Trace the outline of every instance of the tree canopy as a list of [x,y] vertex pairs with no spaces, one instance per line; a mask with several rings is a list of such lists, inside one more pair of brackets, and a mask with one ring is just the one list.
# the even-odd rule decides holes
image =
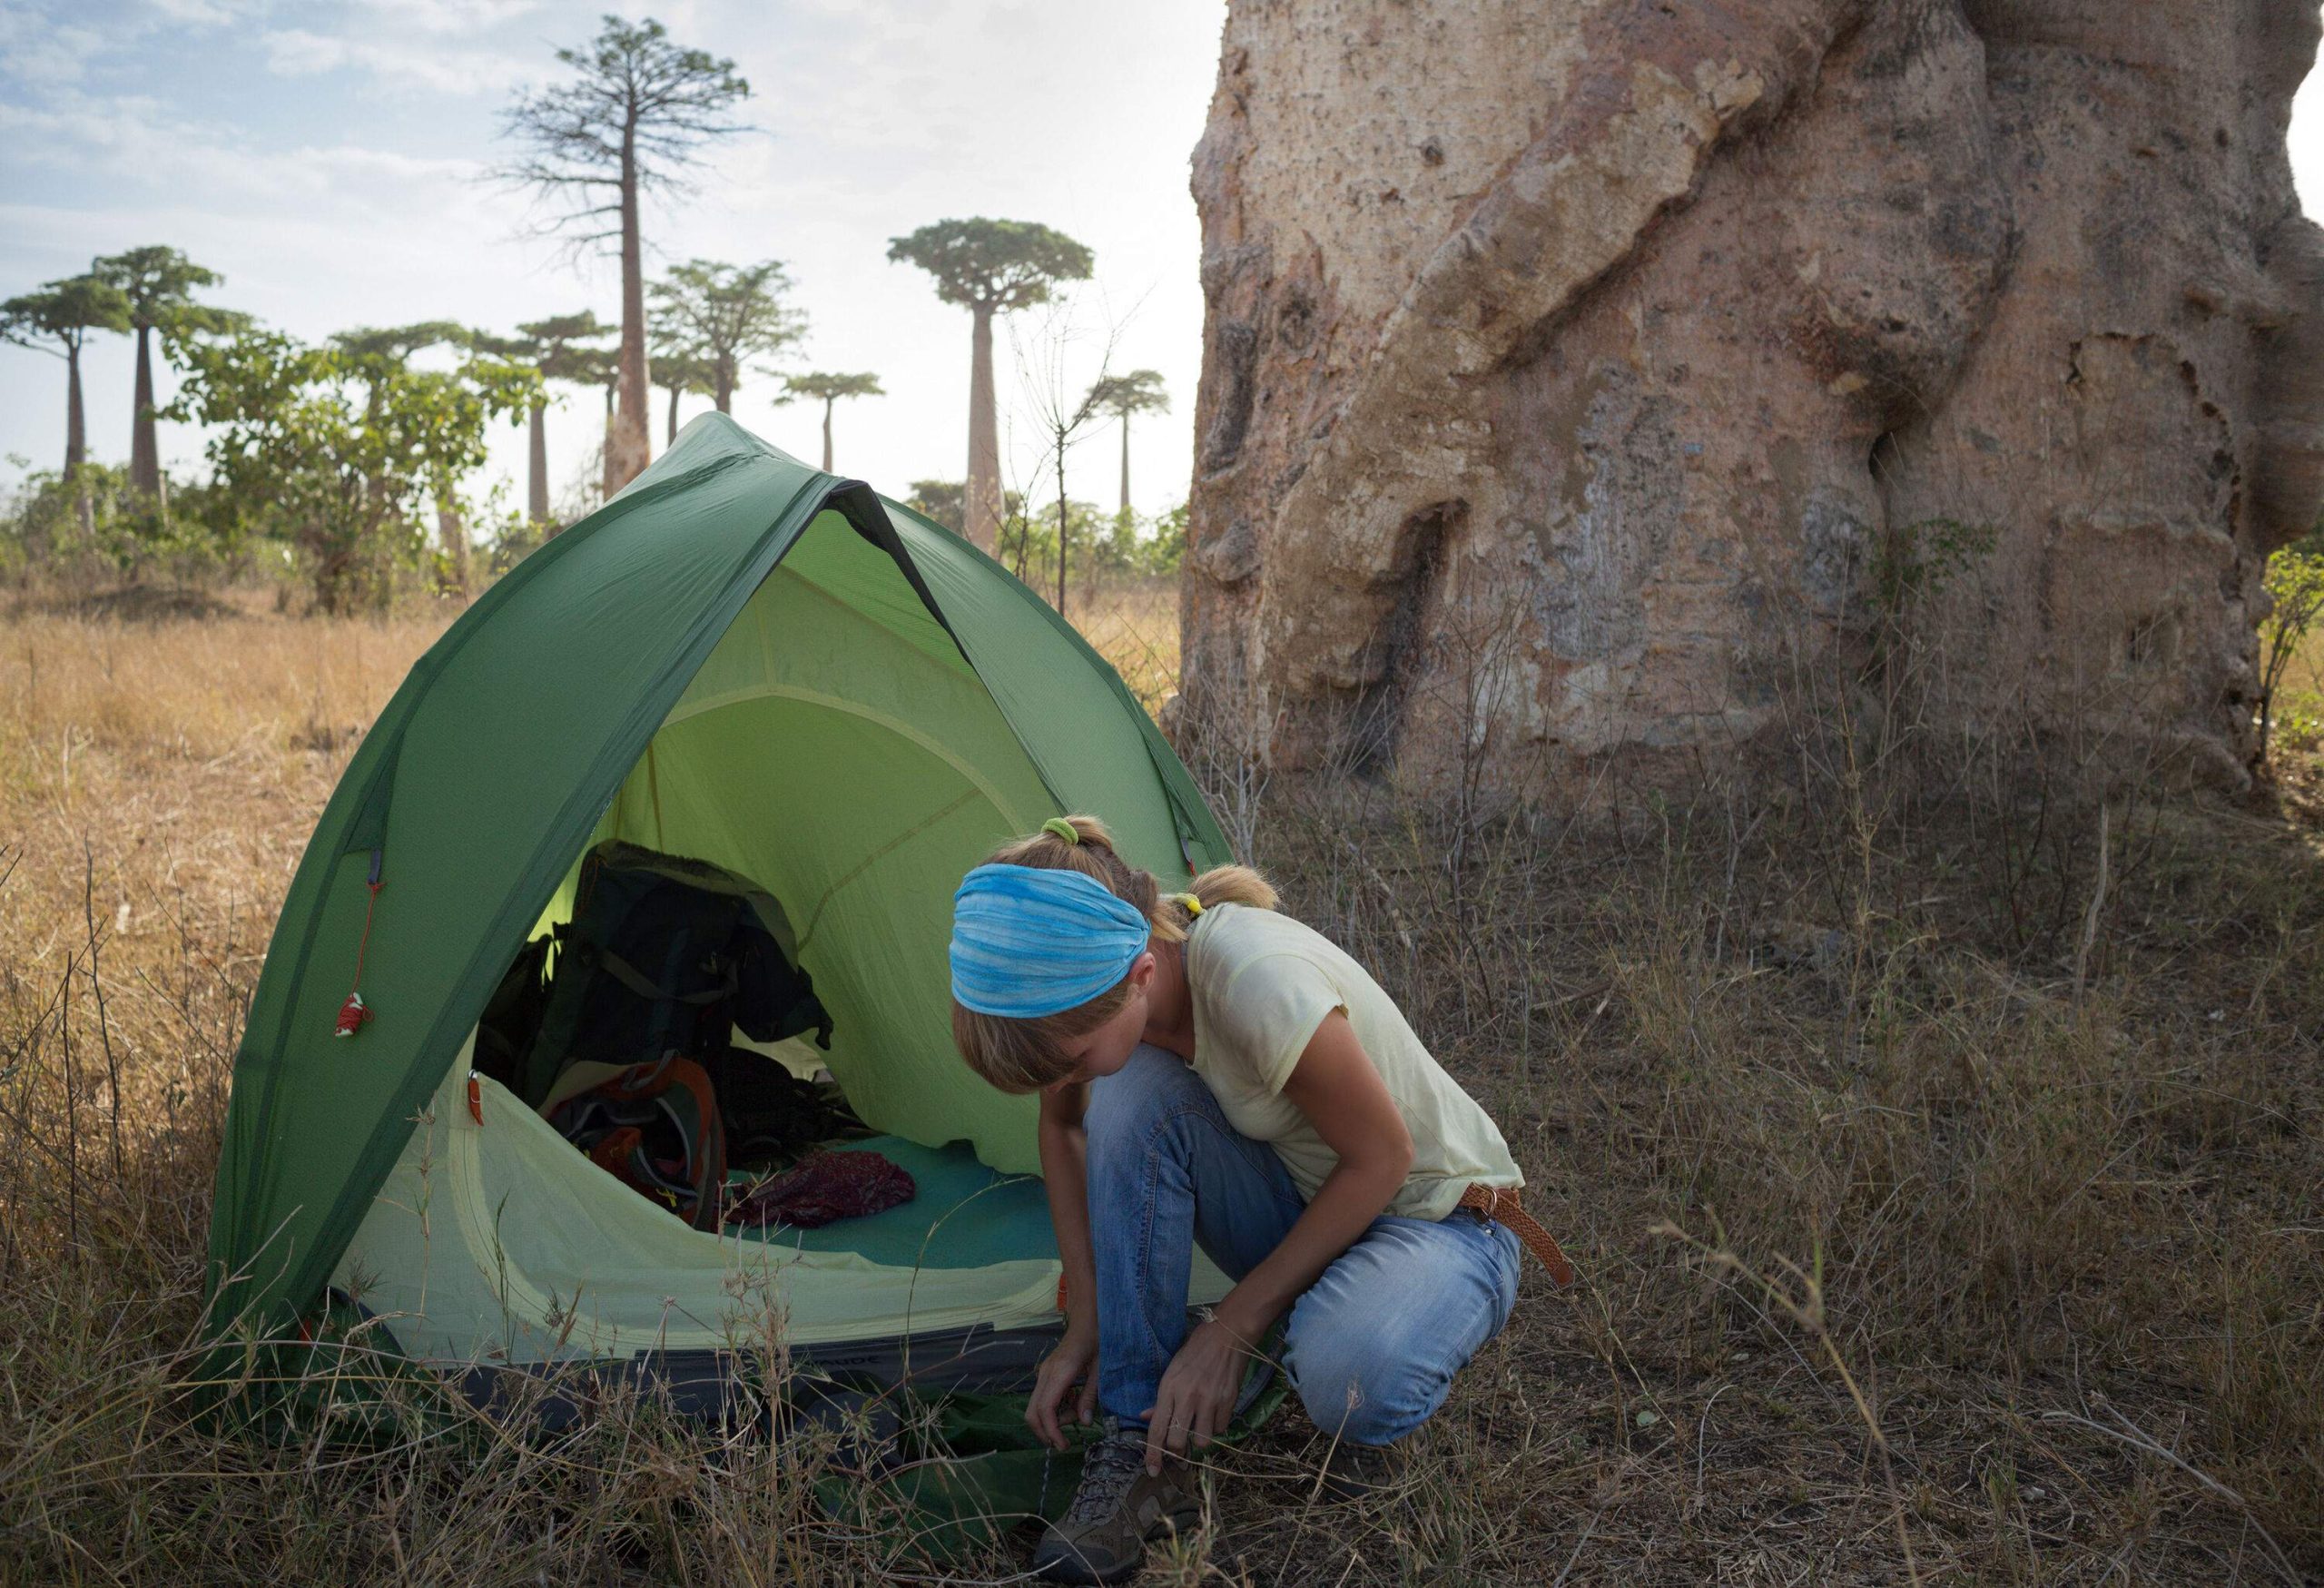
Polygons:
[[885,395],[877,375],[870,372],[852,373],[810,372],[786,378],[782,401],[801,399],[828,402],[859,397]]
[[92,273],[121,290],[127,306],[128,329],[140,331],[159,330],[166,337],[231,331],[249,321],[247,315],[196,302],[192,295],[198,289],[219,286],[223,277],[191,261],[181,250],[162,245],[148,245],[94,260]]
[[675,265],[649,289],[655,330],[668,342],[704,360],[711,369],[711,391],[720,412],[730,412],[733,397],[746,361],[772,357],[804,336],[806,315],[785,301],[792,284],[781,261],[772,260],[741,266],[698,259]]
[[1123,375],[1103,377],[1092,385],[1085,399],[1085,407],[1091,411],[1107,413],[1126,419],[1136,413],[1168,411],[1169,402],[1162,374],[1151,369],[1141,369]]
[[544,379],[592,386],[606,385],[605,369],[611,351],[598,344],[616,329],[600,322],[592,311],[585,311],[518,325],[517,333],[530,342],[529,359]]
[[988,312],[1008,312],[1046,301],[1058,281],[1088,279],[1095,262],[1090,249],[1059,232],[1036,222],[973,218],[940,221],[890,241],[889,260],[916,265],[934,277],[940,301]]
[[295,547],[325,611],[343,612],[385,600],[393,567],[415,560],[427,543],[420,516],[428,498],[483,463],[487,421],[528,406],[538,390],[537,372],[501,359],[470,356],[455,372],[416,370],[394,352],[424,327],[349,333],[342,344],[310,348],[277,332],[252,328],[220,343],[188,347],[186,379],[163,417],[212,428],[206,454],[233,531],[276,535]]
[[562,212],[550,223],[583,247],[621,236],[622,192],[678,185],[703,143],[743,130],[728,112],[752,91],[732,60],[673,44],[664,25],[651,17],[635,23],[607,15],[596,37],[586,45],[557,49],[555,58],[576,74],[567,82],[519,93],[503,115],[502,133],[519,146],[519,155],[495,173],[511,184],[531,188]]
[[76,355],[90,330],[125,332],[131,328],[129,301],[118,286],[93,273],[45,283],[41,289],[0,302],[0,339],[65,359]]

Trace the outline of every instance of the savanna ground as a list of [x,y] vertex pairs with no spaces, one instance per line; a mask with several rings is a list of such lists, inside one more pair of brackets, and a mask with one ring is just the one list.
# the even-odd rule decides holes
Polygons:
[[[1231,833],[1285,884],[1287,903],[1364,956],[1502,1126],[1585,1277],[1563,1296],[1531,1270],[1515,1321],[1463,1376],[1403,1486],[1354,1505],[1314,1498],[1312,1430],[1295,1411],[1216,1461],[1213,1524],[1147,1580],[1334,1583],[2300,1583],[2324,1569],[2324,833],[2315,743],[2290,745],[2281,787],[2264,801],[2122,792],[2102,808],[2021,791],[1980,804],[1886,798],[1850,732],[1806,735],[1787,793],[1754,803],[1711,788],[1688,806],[1639,798],[1596,823],[1266,785],[1243,767],[1196,759]],[[621,1404],[568,1439],[531,1443],[473,1423],[369,1445],[221,1436],[188,1416],[212,1170],[239,1021],[291,869],[353,743],[449,613],[341,623],[168,601],[67,612],[26,604],[0,630],[0,1578],[17,1583],[739,1583],[1012,1579],[1028,1540],[944,1573],[916,1566],[893,1535],[830,1520],[805,1484],[832,1451],[706,1433]],[[1112,596],[1084,626],[1151,704],[1176,676],[1175,597],[1149,588]],[[2315,638],[2294,677],[2324,686]]]

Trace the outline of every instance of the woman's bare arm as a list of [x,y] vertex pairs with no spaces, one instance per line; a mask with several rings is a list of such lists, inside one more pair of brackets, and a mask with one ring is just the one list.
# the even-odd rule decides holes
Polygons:
[[1037,1138],[1053,1226],[1066,1276],[1068,1319],[1063,1337],[1039,1366],[1027,1407],[1027,1423],[1046,1444],[1061,1450],[1068,1446],[1060,1415],[1069,1397],[1081,1423],[1090,1422],[1097,1411],[1097,1364],[1100,1346],[1095,1294],[1094,1257],[1086,1198],[1086,1136],[1082,1125],[1087,1087],[1078,1084],[1040,1095]]
[[1282,1090],[1338,1157],[1336,1164],[1281,1242],[1229,1292],[1208,1320],[1191,1332],[1164,1373],[1149,1418],[1146,1465],[1158,1473],[1165,1450],[1183,1455],[1189,1445],[1205,1446],[1230,1423],[1247,1360],[1270,1326],[1384,1211],[1408,1177],[1414,1149],[1402,1115],[1343,1012],[1333,1011],[1312,1037]]
[[1069,1326],[1095,1329],[1097,1321],[1094,1254],[1087,1201],[1086,1133],[1083,1127],[1088,1089],[1084,1082],[1040,1093],[1037,1135],[1039,1153],[1055,1235],[1064,1271]]
[[1282,1242],[1238,1283],[1216,1309],[1217,1317],[1253,1344],[1385,1209],[1408,1178],[1414,1149],[1402,1115],[1344,1013],[1334,1010],[1317,1029],[1285,1083],[1282,1094],[1305,1116],[1338,1160]]

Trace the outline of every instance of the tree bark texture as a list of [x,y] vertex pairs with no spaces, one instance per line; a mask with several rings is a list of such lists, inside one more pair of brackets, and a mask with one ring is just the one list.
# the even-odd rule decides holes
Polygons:
[[1748,8],[1694,0],[1233,1],[1209,124],[1194,159],[1207,311],[1187,567],[1183,724],[1232,734],[1282,765],[1373,769],[1439,784],[1482,768],[1560,800],[1624,783],[1683,781],[1781,725],[1798,679],[1825,661],[1855,666],[1908,616],[1932,720],[1955,728],[2122,726],[2225,784],[2246,778],[2264,557],[2311,524],[2324,480],[2324,236],[2299,213],[2284,145],[2290,97],[2316,54],[2317,8],[2308,1],[1768,0]]
[[665,447],[675,443],[678,430],[678,421],[680,389],[675,386],[670,389],[667,409]]
[[69,344],[66,358],[68,369],[68,417],[65,461],[66,477],[73,482],[76,517],[84,539],[94,534],[95,518],[94,497],[85,479],[75,473],[87,459],[86,429],[80,359],[81,344],[77,339]]
[[80,363],[80,346],[75,342],[69,345],[66,358],[68,376],[68,409],[64,469],[68,475],[85,462],[87,450],[84,397]]
[[993,360],[993,313],[990,308],[979,307],[973,311],[972,350],[969,453],[965,488],[964,521],[970,540],[990,555],[996,549],[1003,506],[1000,472]]
[[528,519],[536,528],[548,524],[550,518],[550,492],[545,419],[545,405],[537,403],[530,406],[528,417]]
[[136,329],[136,355],[133,390],[133,436],[130,455],[129,483],[133,496],[148,501],[159,498],[162,489],[154,413],[155,399],[151,343],[153,327],[141,323]]
[[635,129],[630,127],[623,134],[620,188],[622,314],[616,411],[609,446],[607,469],[608,495],[626,485],[650,463],[650,376],[647,358],[638,182],[634,147]]

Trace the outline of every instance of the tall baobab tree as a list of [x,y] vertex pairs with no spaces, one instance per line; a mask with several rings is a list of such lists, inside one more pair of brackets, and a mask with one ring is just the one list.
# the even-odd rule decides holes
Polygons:
[[80,471],[88,456],[80,356],[90,331],[123,332],[129,328],[128,302],[120,288],[93,274],[49,282],[38,291],[0,302],[0,339],[63,358],[67,367],[67,417],[64,471],[74,488],[79,522],[84,534],[94,531],[94,507]]
[[661,23],[606,16],[597,36],[585,46],[557,50],[556,58],[576,74],[562,84],[520,93],[504,116],[504,132],[523,152],[500,175],[554,202],[565,212],[550,224],[581,249],[616,243],[621,264],[622,297],[615,422],[609,439],[606,476],[611,493],[643,470],[650,456],[649,380],[640,202],[645,191],[678,189],[706,143],[743,130],[730,113],[751,91],[731,60],[673,44]]
[[[596,369],[584,367],[573,355],[580,350],[602,356],[605,350],[583,345],[601,341],[613,329],[600,323],[589,311],[518,325],[517,338],[487,340],[479,344],[486,350],[536,369],[544,383],[553,380],[597,385]],[[553,532],[546,429],[546,394],[539,394],[528,406],[527,519],[537,532]]]
[[833,470],[832,413],[836,400],[860,397],[886,395],[875,374],[812,372],[787,378],[782,401],[786,402],[799,398],[823,403],[822,469],[827,473]]
[[216,286],[223,280],[217,273],[192,262],[180,250],[162,245],[149,245],[94,260],[92,273],[118,288],[125,298],[129,324],[137,338],[129,485],[133,497],[160,504],[163,487],[158,457],[155,416],[156,400],[152,341],[156,330],[167,340],[195,333],[228,331],[245,322],[248,317],[194,302],[192,293],[198,289]]
[[684,393],[710,394],[714,390],[713,364],[691,348],[656,349],[653,365],[656,380],[669,394],[666,413],[665,448],[675,440],[679,429],[680,402]]
[[729,413],[746,360],[773,357],[798,341],[806,332],[806,315],[784,301],[791,284],[780,261],[737,266],[696,259],[673,267],[665,279],[650,286],[654,323],[670,343],[684,346],[709,365],[710,390],[718,411]]
[[1088,247],[1039,223],[976,218],[940,221],[890,241],[889,260],[914,264],[932,275],[940,301],[970,310],[973,319],[966,520],[969,539],[990,554],[995,549],[1002,508],[992,350],[993,317],[1047,301],[1057,282],[1088,279],[1095,261]]
[[1129,431],[1132,414],[1167,411],[1169,403],[1162,375],[1155,370],[1142,369],[1119,376],[1104,377],[1093,384],[1084,402],[1088,409],[1118,417],[1121,427],[1121,443],[1118,521],[1126,525],[1131,521]]

